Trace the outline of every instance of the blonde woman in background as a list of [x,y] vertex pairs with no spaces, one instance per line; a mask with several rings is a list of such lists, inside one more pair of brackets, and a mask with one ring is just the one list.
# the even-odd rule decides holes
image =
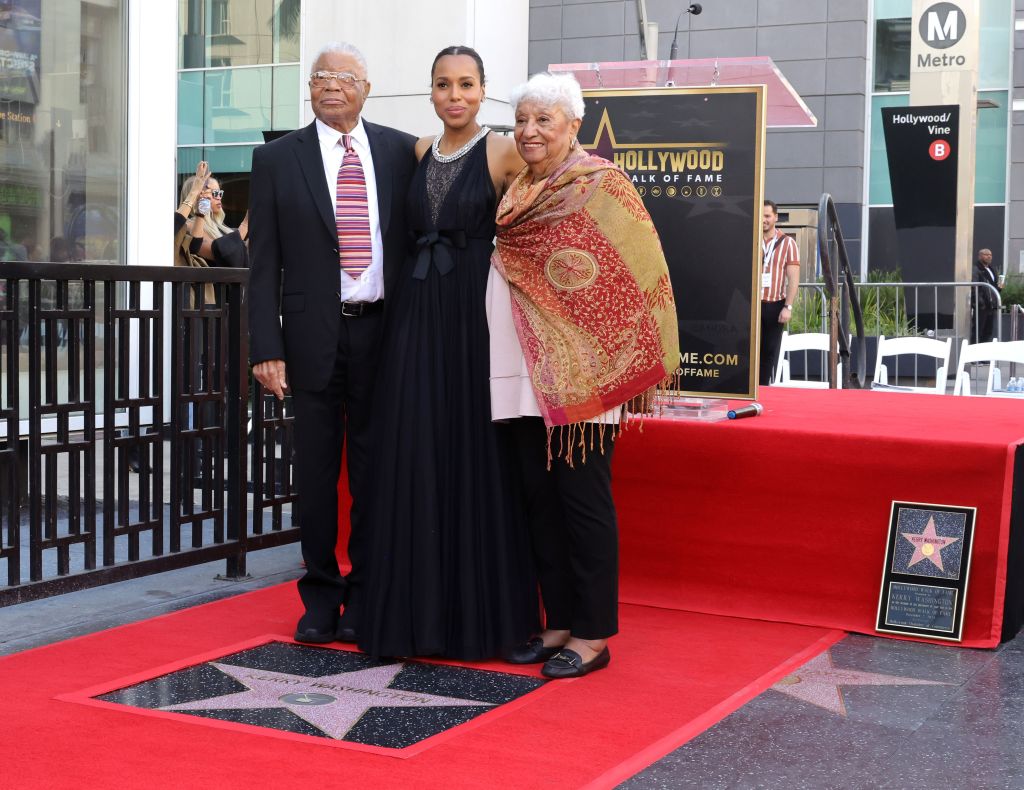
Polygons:
[[248,236],[248,213],[244,218],[239,228],[235,231],[225,224],[225,213],[223,207],[224,192],[218,180],[211,174],[205,176],[200,174],[200,168],[208,174],[208,166],[204,168],[205,163],[201,162],[197,174],[186,179],[181,190],[181,205],[188,205],[192,212],[188,232],[191,237],[190,251],[206,260],[210,265],[225,267],[248,267],[248,258],[245,244]]

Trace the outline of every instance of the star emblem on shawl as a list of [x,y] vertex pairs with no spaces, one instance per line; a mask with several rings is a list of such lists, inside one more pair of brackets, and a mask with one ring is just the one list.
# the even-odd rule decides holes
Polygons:
[[938,570],[944,571],[941,554],[942,549],[951,544],[957,542],[961,538],[939,536],[936,532],[934,517],[930,517],[922,533],[901,533],[901,536],[911,543],[915,548],[914,554],[908,563],[907,568],[927,559],[932,562]]
[[373,668],[316,677],[297,675],[212,662],[211,665],[245,686],[246,690],[195,701],[161,707],[165,711],[285,708],[333,739],[342,739],[370,708],[390,707],[420,708],[429,707],[494,707],[493,703],[435,695],[422,692],[390,688],[392,682],[405,665],[401,662]]
[[946,683],[899,676],[894,676],[834,667],[830,651],[825,651],[771,687],[775,691],[814,705],[841,716],[847,716],[847,711],[841,687],[850,686],[951,685]]

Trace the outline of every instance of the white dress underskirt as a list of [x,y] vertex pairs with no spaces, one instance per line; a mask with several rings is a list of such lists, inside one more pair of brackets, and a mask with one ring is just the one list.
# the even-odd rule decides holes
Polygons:
[[[540,417],[541,413],[533,389],[528,368],[513,320],[511,296],[508,284],[492,265],[489,273],[485,298],[490,340],[490,384],[492,421],[513,419],[526,416]],[[596,423],[617,424],[621,421],[622,406],[615,407],[587,421]]]

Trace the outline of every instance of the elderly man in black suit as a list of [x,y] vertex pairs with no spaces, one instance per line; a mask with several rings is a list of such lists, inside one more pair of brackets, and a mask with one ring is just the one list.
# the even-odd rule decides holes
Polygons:
[[[318,52],[308,81],[315,122],[256,149],[253,156],[249,228],[251,265],[249,297],[250,354],[256,380],[280,399],[289,387],[294,403],[296,479],[302,503],[301,543],[306,572],[297,585],[305,610],[294,637],[303,642],[355,641],[359,624],[359,597],[369,540],[366,512],[371,447],[370,417],[382,326],[384,297],[393,289],[409,243],[404,211],[407,189],[416,165],[413,136],[362,120],[359,114],[371,90],[365,59],[355,46],[332,42]],[[342,578],[335,556],[338,510],[336,486],[346,439],[349,486],[353,497],[349,551],[352,573]]]

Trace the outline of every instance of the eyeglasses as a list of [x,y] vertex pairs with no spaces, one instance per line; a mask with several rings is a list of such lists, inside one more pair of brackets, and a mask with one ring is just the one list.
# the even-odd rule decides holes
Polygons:
[[212,198],[217,199],[222,199],[224,195],[224,189],[213,189],[215,190],[210,190],[210,194]]
[[347,72],[317,71],[310,74],[310,85],[314,87],[326,87],[332,80],[336,80],[343,88],[350,89],[358,83],[363,83],[367,80],[358,78],[353,74]]

